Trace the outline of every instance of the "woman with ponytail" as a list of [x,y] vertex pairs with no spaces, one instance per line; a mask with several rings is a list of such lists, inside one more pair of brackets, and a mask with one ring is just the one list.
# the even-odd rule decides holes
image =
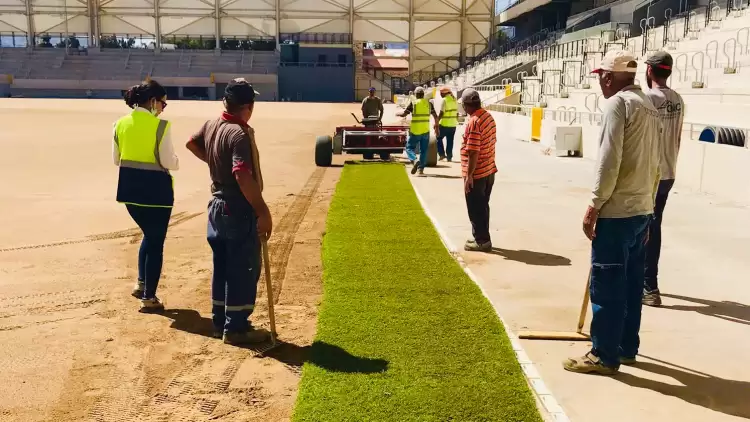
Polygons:
[[131,294],[141,300],[140,312],[161,312],[164,308],[162,302],[155,296],[161,273],[163,260],[163,247],[174,202],[173,181],[169,171],[179,169],[179,162],[174,150],[170,134],[170,123],[158,117],[167,106],[166,89],[152,80],[132,87],[125,92],[124,100],[133,111],[121,118],[114,124],[113,145],[113,161],[119,168],[119,178],[117,192],[117,201],[125,204],[130,215],[143,232],[138,258],[138,280]]

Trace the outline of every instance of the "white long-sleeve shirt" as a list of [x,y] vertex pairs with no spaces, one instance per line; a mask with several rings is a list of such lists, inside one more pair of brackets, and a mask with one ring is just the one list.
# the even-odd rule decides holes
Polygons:
[[[175,152],[173,143],[171,137],[171,128],[168,126],[163,136],[159,149],[159,159],[161,166],[168,170],[179,170],[179,160]],[[113,131],[112,154],[114,164],[119,166],[120,162],[120,155],[119,148],[115,140],[116,130],[116,122],[113,126]],[[142,112],[149,113],[151,112],[141,107],[136,107],[133,112]]]
[[632,85],[625,88],[607,100],[603,110],[603,123],[601,129],[599,143],[600,147],[596,168],[596,178],[590,205],[600,211],[598,216],[606,218],[624,218],[653,213],[655,195],[659,180],[661,122],[657,110],[638,85]]

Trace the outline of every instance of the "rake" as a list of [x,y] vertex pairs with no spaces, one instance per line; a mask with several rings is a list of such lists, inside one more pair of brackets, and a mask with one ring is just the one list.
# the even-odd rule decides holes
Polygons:
[[591,274],[591,269],[589,272],[586,282],[586,286],[579,316],[577,328],[575,332],[538,331],[522,331],[518,332],[519,339],[542,340],[552,340],[575,341],[586,341],[590,340],[590,335],[583,333],[583,329],[589,302],[589,293]]
[[268,311],[270,324],[271,338],[270,343],[266,344],[255,349],[258,355],[261,356],[271,350],[279,346],[276,338],[277,336],[275,320],[274,303],[273,286],[271,278],[270,263],[267,239],[262,237],[261,244],[263,257],[262,257],[265,274],[266,286],[266,294],[268,302]]

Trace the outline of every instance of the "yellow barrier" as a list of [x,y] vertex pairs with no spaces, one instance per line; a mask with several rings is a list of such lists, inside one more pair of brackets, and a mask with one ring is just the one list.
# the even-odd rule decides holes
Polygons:
[[542,122],[543,112],[542,108],[538,107],[533,107],[531,115],[531,135],[532,141],[540,141],[541,135],[541,128]]
[[505,88],[505,96],[508,97],[511,95],[512,95],[512,88],[510,84],[507,84]]

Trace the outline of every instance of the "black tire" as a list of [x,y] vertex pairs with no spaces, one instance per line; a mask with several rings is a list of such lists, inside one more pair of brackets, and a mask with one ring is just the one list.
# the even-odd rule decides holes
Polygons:
[[434,136],[430,136],[427,154],[426,167],[436,167],[438,162],[438,157],[437,140]]
[[320,136],[316,138],[315,155],[315,164],[320,167],[329,167],[332,163],[332,157],[333,153],[332,138],[331,136]]
[[391,154],[386,152],[383,152],[379,154],[380,159],[385,161],[389,161],[391,157]]
[[367,153],[363,153],[363,158],[366,160],[370,160],[374,159],[374,153],[372,152],[365,152]]

